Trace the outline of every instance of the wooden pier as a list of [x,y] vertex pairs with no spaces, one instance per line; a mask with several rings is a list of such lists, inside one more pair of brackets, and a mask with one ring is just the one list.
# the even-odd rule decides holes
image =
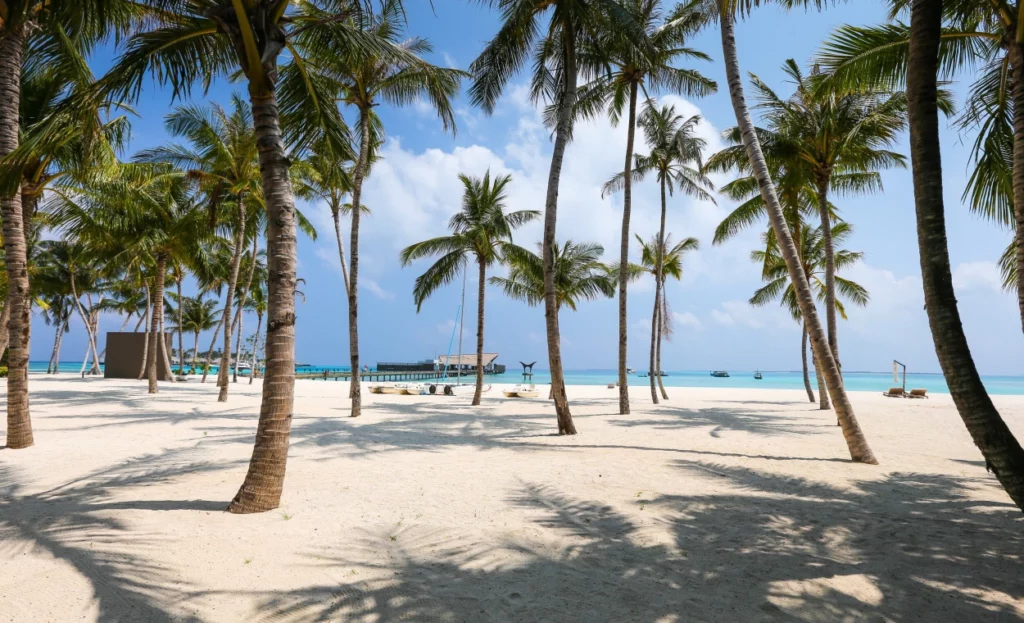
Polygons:
[[[387,372],[367,371],[359,374],[361,380],[370,382],[419,381],[433,380],[444,378],[444,373],[440,371],[429,371],[407,372],[391,371]],[[296,372],[296,379],[321,380],[350,381],[352,376],[351,370],[323,369],[303,369]],[[455,377],[449,372],[447,378],[454,381]],[[464,374],[462,378],[469,378]]]

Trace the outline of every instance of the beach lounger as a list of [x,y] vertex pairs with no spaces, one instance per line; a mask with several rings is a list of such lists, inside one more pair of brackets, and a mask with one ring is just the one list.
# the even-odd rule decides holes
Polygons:
[[909,393],[905,396],[911,398],[928,398],[927,394],[927,389],[911,389]]
[[891,387],[887,392],[883,392],[883,396],[890,397],[906,397],[906,393],[902,387]]

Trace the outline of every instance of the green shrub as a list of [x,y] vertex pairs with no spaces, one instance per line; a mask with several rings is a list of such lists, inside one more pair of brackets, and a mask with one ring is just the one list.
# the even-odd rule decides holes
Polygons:
[[6,378],[8,375],[8,367],[6,366],[0,366],[0,378]]

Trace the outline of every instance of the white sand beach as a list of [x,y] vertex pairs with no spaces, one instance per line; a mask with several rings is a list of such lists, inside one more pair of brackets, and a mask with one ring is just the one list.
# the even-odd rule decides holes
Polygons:
[[[284,499],[279,511],[243,517],[222,512],[244,477],[257,422],[260,385],[233,384],[230,402],[218,405],[213,384],[161,385],[159,396],[146,395],[144,382],[32,376],[32,403],[37,445],[27,450],[0,450],[0,621],[651,621],[1012,621],[1024,619],[1024,518],[990,476],[947,395],[915,401],[854,392],[852,402],[881,466],[852,464],[831,412],[817,411],[800,391],[669,388],[671,400],[655,407],[645,389],[635,388],[633,414],[617,416],[615,392],[601,387],[570,387],[579,436],[557,437],[553,409],[546,400],[506,400],[495,385],[480,408],[469,408],[469,397],[364,395],[364,416],[348,419],[345,383],[299,381]],[[993,397],[1018,437],[1024,436],[1024,396]]]

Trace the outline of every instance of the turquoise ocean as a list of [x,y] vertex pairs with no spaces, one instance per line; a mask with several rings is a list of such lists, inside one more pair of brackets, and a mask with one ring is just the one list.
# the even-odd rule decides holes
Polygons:
[[[729,378],[718,378],[710,376],[710,371],[668,371],[662,379],[666,387],[715,387],[738,388],[803,389],[802,373],[798,371],[761,371],[763,379],[755,380],[753,370],[729,370]],[[844,378],[847,389],[854,391],[883,391],[892,386],[902,384],[902,379],[895,383],[891,372],[845,372]],[[604,385],[615,382],[617,375],[615,369],[595,369],[591,370],[566,370],[566,383],[578,385]],[[1024,377],[988,375],[981,377],[989,393],[996,395],[1024,395]],[[933,393],[949,393],[943,375],[936,373],[908,373],[906,378],[907,388],[924,388]],[[519,383],[522,379],[521,371],[510,367],[503,375],[489,375],[486,380],[493,383]],[[80,362],[61,362],[60,373],[79,374],[81,367]],[[532,381],[537,384],[545,384],[550,382],[548,371],[536,370]],[[629,386],[649,386],[649,378],[629,375]],[[30,362],[30,372],[44,373],[47,367],[47,362]],[[347,366],[327,366],[310,366],[304,369],[321,370],[348,370]],[[816,382],[812,374],[812,387],[817,390]]]

